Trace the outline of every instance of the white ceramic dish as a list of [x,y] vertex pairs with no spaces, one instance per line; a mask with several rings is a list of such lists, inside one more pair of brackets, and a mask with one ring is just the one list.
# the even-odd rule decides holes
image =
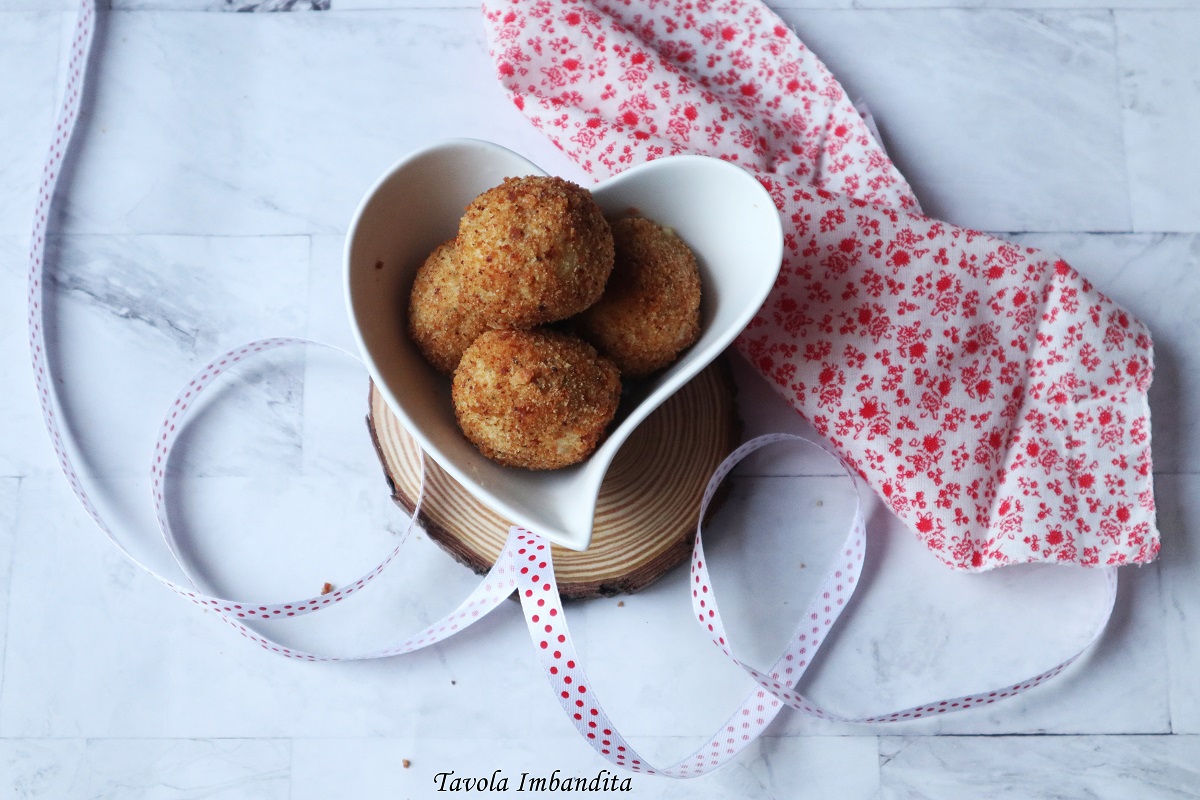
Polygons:
[[701,338],[673,365],[650,382],[639,402],[619,423],[587,461],[557,471],[529,471],[501,466],[483,457],[461,434],[454,419],[448,379],[432,370],[407,336],[407,299],[415,272],[434,246],[454,236],[463,210],[475,196],[510,176],[545,174],[532,163],[499,145],[477,140],[451,140],[420,150],[395,163],[367,192],[351,222],[344,250],[345,291],[351,323],[370,374],[393,411],[430,456],[477,498],[501,515],[565,547],[584,551],[590,543],[596,501],[604,474],[621,444],[646,416],[723,351],[757,312],[777,278],[782,256],[782,227],[773,201],[754,177],[727,162],[700,156],[676,156],[646,163],[591,188],[606,215],[640,214],[675,229],[698,256],[703,288]]

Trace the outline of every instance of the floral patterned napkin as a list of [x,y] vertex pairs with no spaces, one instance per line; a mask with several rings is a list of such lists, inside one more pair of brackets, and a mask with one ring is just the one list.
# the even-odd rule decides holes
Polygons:
[[778,205],[785,228],[785,261],[774,292],[738,341],[738,349],[821,432],[937,557],[956,569],[977,570],[1030,561],[1104,565],[1152,561],[1157,553],[1147,394],[1154,362],[1147,327],[1100,293],[1061,258],[920,215],[916,199],[834,77],[783,22],[757,0],[624,0],[484,0],[489,45],[499,78],[516,105],[559,147],[598,180],[650,159],[681,153],[707,154],[735,162],[758,177]]

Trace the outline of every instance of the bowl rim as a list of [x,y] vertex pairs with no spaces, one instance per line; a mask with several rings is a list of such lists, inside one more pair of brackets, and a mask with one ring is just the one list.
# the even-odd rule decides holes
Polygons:
[[475,498],[515,524],[532,529],[555,543],[574,550],[586,550],[591,540],[594,511],[600,483],[625,439],[660,405],[730,345],[756,315],[776,282],[783,256],[783,228],[775,205],[764,187],[745,169],[727,161],[693,153],[668,156],[642,163],[585,188],[601,194],[608,185],[618,185],[643,171],[660,170],[667,164],[700,161],[750,177],[773,214],[774,224],[771,280],[762,280],[760,289],[713,341],[704,344],[704,352],[712,351],[695,366],[668,376],[641,398],[627,416],[607,432],[605,439],[586,460],[560,470],[532,473],[548,485],[566,481],[582,482],[590,488],[585,497],[575,498],[579,514],[586,515],[589,524],[575,533],[545,530],[530,525],[526,513],[471,477],[423,430],[392,391],[378,361],[368,346],[354,303],[352,253],[364,215],[381,192],[398,173],[416,161],[434,153],[460,148],[488,151],[519,165],[523,174],[547,175],[545,171],[515,151],[484,139],[454,138],[438,141],[413,150],[390,165],[371,184],[359,202],[348,226],[343,249],[343,287],[350,324],[360,356],[392,412],[421,447],[422,457],[428,455]]

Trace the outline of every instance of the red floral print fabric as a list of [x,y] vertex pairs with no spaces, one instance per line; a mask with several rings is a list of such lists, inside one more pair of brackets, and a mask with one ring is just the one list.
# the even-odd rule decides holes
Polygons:
[[1160,548],[1154,515],[1147,394],[1154,364],[1148,329],[1058,257],[922,216],[913,194],[835,78],[776,15],[755,0],[629,0],[622,2],[487,0],[484,6],[491,52],[502,84],[533,124],[598,180],[643,161],[684,152],[726,158],[753,173],[772,195],[785,226],[785,259],[775,290],[736,344],[741,352],[821,432],[937,557],[954,568],[976,571],[1014,563],[1041,561],[1104,565],[1152,561]]

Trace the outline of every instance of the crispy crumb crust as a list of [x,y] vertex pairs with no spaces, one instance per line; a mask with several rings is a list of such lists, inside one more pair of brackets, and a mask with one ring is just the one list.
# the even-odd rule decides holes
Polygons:
[[557,469],[581,461],[593,452],[616,412],[622,390],[618,369],[586,342],[564,333],[541,329],[529,331],[490,331],[477,338],[463,355],[453,378],[452,393],[456,416],[464,435],[487,457],[506,465],[531,469]]
[[417,271],[410,296],[408,319],[409,334],[427,360],[440,372],[452,374],[463,352],[476,337],[486,329],[484,317],[470,313],[471,307],[462,296],[462,283],[455,245],[455,240],[451,239],[438,246]]
[[666,367],[676,359],[680,352],[695,342],[700,332],[699,315],[701,284],[696,259],[688,246],[675,232],[648,219],[631,217],[611,221],[615,246],[615,265],[602,298],[579,317],[579,333],[615,362],[625,377],[643,377]]
[[511,178],[474,198],[461,219],[457,237],[439,245],[418,270],[409,300],[409,334],[429,362],[441,372],[452,374],[466,348],[483,332],[495,329],[527,329],[574,315],[596,301],[602,294],[613,265],[614,247],[607,220],[588,190],[558,177]]
[[588,190],[561,178],[533,176],[505,179],[503,183],[479,195],[467,208],[460,222],[457,248],[462,267],[465,295],[492,319],[491,328],[528,328],[575,315],[600,299],[613,266],[614,247],[608,222]]

